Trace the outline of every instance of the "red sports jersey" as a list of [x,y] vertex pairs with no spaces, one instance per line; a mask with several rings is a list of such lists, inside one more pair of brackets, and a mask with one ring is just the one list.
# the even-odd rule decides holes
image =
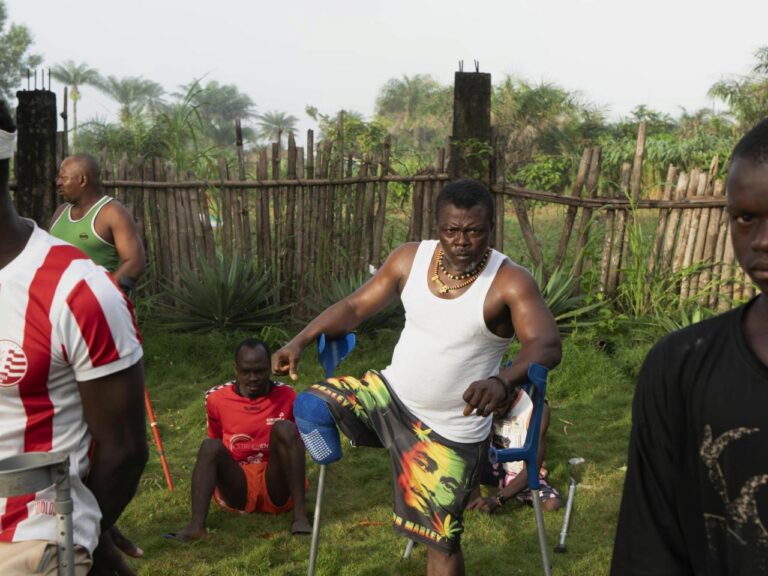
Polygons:
[[[91,437],[84,420],[77,382],[99,378],[132,366],[142,358],[142,349],[131,306],[104,269],[98,267],[78,249],[35,227],[25,249],[0,272],[0,458],[33,451],[69,453],[71,465],[71,486],[74,505],[74,541],[92,552],[98,540],[101,513],[93,494],[82,484],[89,467],[88,453]],[[37,493],[0,500],[0,541],[56,540],[56,519],[54,513],[55,490],[50,488]]]
[[237,462],[242,464],[254,462],[267,462],[269,457],[269,439],[272,425],[275,421],[284,420],[294,421],[293,406],[296,394],[292,387],[281,383],[273,383],[272,390],[268,395],[252,399],[239,395],[235,390],[234,381],[210,389],[206,394],[206,407],[209,438],[220,438]]

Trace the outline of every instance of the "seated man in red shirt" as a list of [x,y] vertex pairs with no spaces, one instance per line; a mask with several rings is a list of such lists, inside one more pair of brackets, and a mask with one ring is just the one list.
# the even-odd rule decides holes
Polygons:
[[207,535],[206,522],[212,495],[222,507],[246,513],[259,512],[275,514],[293,510],[292,534],[308,534],[312,530],[305,511],[305,461],[304,448],[294,423],[293,405],[296,394],[292,387],[271,380],[270,360],[271,353],[267,344],[256,339],[247,339],[239,344],[235,352],[235,381],[211,388],[206,394],[208,436],[201,445],[193,472],[191,493],[192,515],[190,522],[180,532],[165,534],[166,538],[181,540],[201,539]]

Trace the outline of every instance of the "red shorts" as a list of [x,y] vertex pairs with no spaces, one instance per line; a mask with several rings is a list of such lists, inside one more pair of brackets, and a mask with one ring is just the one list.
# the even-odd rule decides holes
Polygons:
[[245,508],[241,510],[235,509],[227,505],[223,499],[217,487],[214,493],[214,499],[218,505],[225,509],[235,512],[244,513],[260,512],[264,513],[277,514],[289,511],[293,509],[293,498],[289,496],[286,502],[280,506],[275,505],[271,500],[269,496],[265,474],[266,475],[267,463],[248,463],[241,465],[241,467],[246,476],[247,488],[247,499]]

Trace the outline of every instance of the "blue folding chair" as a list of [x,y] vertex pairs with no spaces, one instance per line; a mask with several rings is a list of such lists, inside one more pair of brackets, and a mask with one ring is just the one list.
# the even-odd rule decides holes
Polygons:
[[[356,339],[354,333],[348,333],[343,337],[332,340],[321,334],[318,340],[317,348],[319,361],[324,370],[325,377],[329,378],[333,376],[337,367],[351,352],[355,348]],[[308,572],[308,576],[314,576],[318,549],[322,501],[324,492],[326,465],[321,463],[319,474],[316,502],[314,514],[311,545]]]
[[527,476],[528,486],[531,491],[545,576],[551,576],[551,567],[539,490],[540,486],[538,470],[539,470],[538,453],[542,418],[546,388],[548,369],[542,365],[530,364],[528,370],[529,382],[524,384],[522,388],[529,396],[533,404],[533,408],[524,446],[520,448],[497,449],[492,446],[489,452],[489,456],[492,463],[502,463],[514,461],[525,461],[527,468]]

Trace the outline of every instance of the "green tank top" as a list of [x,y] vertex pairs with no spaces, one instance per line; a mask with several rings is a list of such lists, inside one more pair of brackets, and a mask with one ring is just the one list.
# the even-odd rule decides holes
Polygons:
[[96,263],[113,273],[120,266],[120,259],[115,246],[102,239],[96,232],[94,224],[96,217],[102,207],[114,199],[108,196],[102,196],[80,220],[73,220],[71,216],[72,205],[68,204],[50,228],[50,233],[56,237],[72,244],[79,248]]

